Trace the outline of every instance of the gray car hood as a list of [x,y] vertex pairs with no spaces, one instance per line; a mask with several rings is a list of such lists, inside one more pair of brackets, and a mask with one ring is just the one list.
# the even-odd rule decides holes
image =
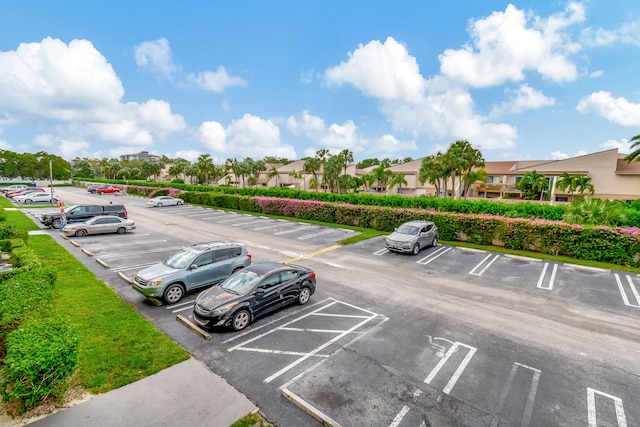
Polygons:
[[412,235],[404,234],[393,232],[388,237],[389,240],[404,242],[413,240],[417,237],[416,235]]
[[227,291],[223,289],[218,286],[215,286],[203,292],[197,299],[196,303],[201,306],[205,308],[210,310],[231,302],[243,296],[234,294]]
[[150,280],[167,276],[176,273],[179,269],[172,268],[167,266],[163,264],[156,264],[142,270],[137,273],[137,276],[145,280]]

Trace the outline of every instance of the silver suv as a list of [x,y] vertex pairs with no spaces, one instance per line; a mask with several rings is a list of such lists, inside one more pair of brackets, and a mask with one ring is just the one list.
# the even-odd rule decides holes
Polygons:
[[391,251],[404,252],[408,252],[416,255],[424,246],[437,246],[439,235],[437,226],[433,222],[429,221],[416,220],[404,223],[386,238],[385,243],[386,248]]
[[181,300],[187,292],[216,284],[222,281],[233,273],[251,264],[251,256],[247,251],[244,245],[237,243],[210,242],[195,244],[182,249],[163,262],[153,265],[142,270],[137,273],[132,284],[133,288],[152,301],[164,300],[167,304],[174,304]]

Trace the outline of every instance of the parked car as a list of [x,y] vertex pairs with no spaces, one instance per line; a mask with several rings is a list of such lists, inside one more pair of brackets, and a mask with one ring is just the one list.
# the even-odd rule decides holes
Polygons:
[[251,257],[243,244],[237,243],[210,242],[208,243],[200,243],[185,247],[164,261],[139,271],[136,275],[132,284],[133,288],[149,299],[156,301],[161,299],[171,305],[181,300],[186,293],[196,289],[217,284],[239,270],[249,266],[251,262]]
[[84,221],[76,222],[66,225],[62,230],[63,234],[67,236],[73,236],[80,237],[90,235],[115,233],[122,234],[135,229],[135,224],[133,220],[125,219],[115,216],[99,216],[90,218]]
[[101,186],[97,184],[92,184],[87,187],[87,191],[93,194],[95,194],[97,189]]
[[43,225],[48,226],[54,229],[58,229],[60,225],[60,219],[63,213],[68,223],[71,223],[85,220],[97,216],[111,215],[120,217],[125,219],[128,218],[128,213],[124,205],[120,204],[110,204],[106,205],[72,205],[58,212],[44,214],[40,217],[40,221]]
[[122,192],[122,189],[118,187],[107,185],[103,185],[101,186],[100,186],[95,189],[95,193],[100,195],[105,194],[117,194]]
[[52,194],[48,192],[41,192],[38,191],[34,192],[28,192],[25,194],[16,196],[12,199],[14,203],[28,204],[41,203],[46,203],[57,204],[59,200],[58,196],[55,192]]
[[408,222],[403,224],[399,227],[385,239],[385,245],[388,250],[406,253],[418,254],[423,247],[429,246],[437,246],[439,235],[437,226],[432,221],[426,221],[418,220]]
[[4,195],[5,194],[9,192],[19,190],[25,188],[29,187],[28,186],[24,184],[14,184],[9,186],[0,188],[0,193],[1,191]]
[[178,205],[178,206],[184,204],[184,200],[179,198],[175,198],[170,196],[156,196],[148,200],[148,206],[153,207],[158,207]]
[[43,192],[48,191],[44,188],[40,187],[28,187],[5,193],[7,197],[12,199],[13,198],[20,195],[24,195],[28,193],[35,192]]
[[250,323],[257,318],[296,302],[303,305],[308,302],[316,287],[316,274],[312,269],[299,265],[268,262],[254,264],[232,275],[220,284],[205,291],[198,295],[193,312],[193,318],[197,324],[205,328],[222,327],[230,327],[236,331],[242,330]]

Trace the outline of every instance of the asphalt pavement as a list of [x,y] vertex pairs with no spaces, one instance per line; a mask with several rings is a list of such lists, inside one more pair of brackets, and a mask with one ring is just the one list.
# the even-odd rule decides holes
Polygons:
[[256,406],[246,397],[196,359],[191,358],[146,378],[92,398],[86,401],[29,424],[34,427],[44,427],[121,426],[125,427],[164,426],[194,426],[227,427],[247,415],[257,410]]

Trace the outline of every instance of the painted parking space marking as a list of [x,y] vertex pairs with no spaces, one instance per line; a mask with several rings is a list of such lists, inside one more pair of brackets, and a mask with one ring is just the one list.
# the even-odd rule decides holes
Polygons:
[[425,257],[416,262],[419,264],[424,265],[428,264],[432,261],[443,255],[448,252],[452,249],[451,247],[447,247],[441,246],[433,252],[430,253]]
[[173,313],[180,313],[180,312],[193,309],[195,302],[195,298],[187,300],[166,307],[166,309],[171,311]]
[[[476,348],[459,342],[453,342],[445,338],[428,336],[430,345],[437,350],[436,355],[440,357],[440,361],[432,370],[423,382],[427,384],[430,384],[443,367],[449,360],[452,354],[456,353],[461,347],[467,348],[467,352],[464,358],[460,363],[443,390],[443,394],[449,394],[477,350]],[[403,419],[410,409],[410,405],[404,405],[403,407],[390,423],[389,427],[395,427],[399,426]],[[414,402],[423,394],[419,388],[412,395]],[[443,341],[451,345],[448,351],[444,354],[445,346],[433,341]]]
[[157,264],[157,262],[148,262],[146,263],[137,264],[133,265],[129,265],[120,267],[115,267],[111,268],[111,271],[116,272],[121,272],[133,270],[139,270],[146,267]]
[[142,250],[143,251],[135,251],[123,253],[122,252],[106,254],[100,256],[105,259],[114,258],[125,257],[133,255],[137,255],[144,254],[161,252],[165,251],[169,251],[178,250],[184,248],[184,244],[180,246],[175,246],[162,248]]
[[596,408],[596,395],[613,401],[617,423],[618,427],[627,427],[627,424],[622,401],[620,398],[601,391],[590,388],[587,388],[587,397],[588,419],[588,427],[598,427]]
[[274,233],[274,235],[281,235],[293,233],[298,232],[302,230],[305,230],[310,228],[314,228],[316,226],[310,225],[306,226],[303,226],[299,228],[296,228],[289,230],[282,231]]
[[330,228],[330,229],[324,230],[313,234],[309,234],[304,236],[298,237],[298,240],[305,240],[321,236],[330,234],[340,230]]
[[254,220],[242,222],[231,224],[233,227],[237,227],[254,224],[263,222],[265,220],[261,219],[252,219]]
[[[512,388],[517,375],[529,375],[529,370],[531,373],[531,381],[524,410],[522,416],[521,427],[526,427],[530,424],[533,408],[541,374],[541,370],[516,362],[513,365],[508,378],[506,386],[502,390],[495,413],[499,415],[504,407],[505,402],[508,396],[511,396]],[[500,422],[499,418],[494,418],[489,427],[498,427]]]
[[549,264],[548,262],[545,262],[537,284],[537,288],[549,290],[553,290],[553,287],[558,266],[558,264],[554,264],[548,283],[545,286],[544,281]]
[[627,282],[632,295],[635,302],[630,299],[625,291],[624,285],[618,273],[614,274],[617,284],[617,285],[625,305],[636,308],[640,308],[640,295],[631,276],[626,275]]
[[384,248],[372,253],[375,255],[380,256],[390,252],[388,249]]
[[[367,324],[375,319],[384,320],[385,316],[370,311],[345,302],[340,300],[330,299],[326,303],[315,309],[291,320],[282,325],[257,335],[242,342],[228,349],[229,352],[238,351],[256,352],[274,354],[286,354],[282,351],[289,351],[288,355],[295,354],[301,356],[295,360],[263,380],[266,384],[270,382],[284,374],[308,359],[313,358],[327,358],[336,352],[327,353],[321,353],[329,346],[341,340],[348,335],[359,334],[363,334],[359,330]],[[328,334],[336,335],[309,351],[303,352],[297,352],[293,350],[276,350],[249,345],[275,332],[286,331],[295,333],[303,331],[307,332],[310,328],[297,328],[293,325],[305,319],[313,318],[315,316],[331,317],[342,319],[354,319],[360,321],[344,329],[333,329],[323,330]],[[332,313],[326,310],[337,305],[352,309],[356,314]]]
[[[500,256],[499,254],[493,255],[494,254],[489,254],[468,273],[470,274],[478,276],[479,276],[483,274]],[[483,267],[484,264],[484,268],[483,268],[479,271],[475,271],[477,270],[482,267]],[[489,262],[488,260],[492,257],[493,257]]]

